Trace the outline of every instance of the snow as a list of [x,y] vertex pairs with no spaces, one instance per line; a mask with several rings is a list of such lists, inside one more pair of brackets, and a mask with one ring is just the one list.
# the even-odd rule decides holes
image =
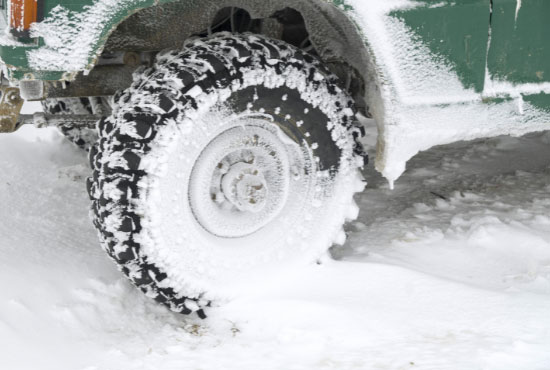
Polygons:
[[515,13],[515,22],[517,22],[517,17],[518,19],[519,12],[522,6],[522,0],[515,0],[517,1]]
[[[389,190],[386,181],[371,168],[364,171],[370,186],[356,198],[362,209],[358,220],[348,226],[349,243],[332,251],[335,260],[325,258],[322,264],[288,272],[274,281],[252,289],[249,295],[210,309],[206,320],[172,314],[140,293],[121,276],[99,246],[88,216],[84,178],[89,175],[85,155],[50,129],[25,128],[12,136],[0,136],[0,303],[0,368],[21,370],[244,369],[434,369],[547,370],[550,366],[550,161],[550,134],[532,134],[519,138],[502,137],[434,148],[415,157],[393,192]],[[368,143],[372,153],[375,129],[369,121]]]
[[514,84],[510,82],[488,78],[485,84],[483,94],[484,97],[497,97],[501,95],[507,95],[513,97],[524,95],[550,94],[550,82],[527,83],[521,84]]
[[7,46],[24,46],[26,45],[18,41],[10,34],[9,29],[7,25],[8,24],[7,20],[7,16],[4,11],[0,11],[0,45]]
[[21,47],[28,46],[25,44],[20,42],[14,37],[9,33],[8,29],[2,28],[0,22],[0,45],[4,46]]
[[399,125],[390,125],[384,128],[383,134],[386,139],[385,146],[387,151],[382,159],[376,162],[377,169],[383,168],[382,172],[387,179],[396,179],[404,172],[406,162],[420,151],[426,150],[437,145],[452,143],[459,140],[470,140],[478,138],[497,136],[504,133],[516,136],[520,136],[533,131],[541,131],[548,130],[550,119],[550,112],[546,112],[526,102],[518,103],[518,98],[498,103],[489,103],[479,102],[470,104],[441,106],[418,106],[400,107],[400,111],[393,114],[399,121]]
[[90,61],[94,56],[94,49],[110,19],[128,8],[148,3],[148,0],[96,0],[92,5],[84,7],[82,11],[73,11],[61,5],[55,6],[43,21],[32,25],[31,32],[31,37],[43,37],[45,46],[27,52],[30,67],[37,70],[50,71],[65,71],[71,73],[82,71],[90,67]]

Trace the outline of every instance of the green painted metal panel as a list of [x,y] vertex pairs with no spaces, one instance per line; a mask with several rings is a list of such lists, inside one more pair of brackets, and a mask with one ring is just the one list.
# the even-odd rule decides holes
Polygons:
[[[35,70],[29,67],[27,56],[28,51],[45,45],[42,39],[30,41],[25,47],[21,46],[14,47],[10,46],[0,46],[0,60],[10,67],[10,79],[22,80],[29,73],[33,74],[34,78],[45,80],[61,80],[65,71],[45,71]],[[105,23],[103,30],[99,39],[94,46],[90,58],[89,63],[93,62],[92,57],[103,45],[112,30],[127,17],[133,13],[147,7],[166,3],[175,2],[181,0],[129,0],[125,6],[120,8],[118,12],[111,14],[109,19]],[[61,6],[75,13],[82,12],[88,7],[93,5],[96,1],[92,0],[44,0],[44,14],[46,19],[50,15],[52,10],[57,6]],[[351,10],[350,6],[345,4],[345,0],[324,0],[332,3],[343,11]]]
[[524,101],[532,105],[537,108],[547,112],[550,113],[550,95],[541,93],[540,94],[525,96],[523,97]]
[[488,66],[489,72],[494,79],[518,83],[525,83],[546,82],[550,81],[550,0],[526,0],[518,2],[518,0],[493,0],[492,34],[488,60]]
[[442,58],[450,65],[457,74],[465,87],[474,89],[479,92],[483,90],[486,62],[490,15],[490,0],[447,0],[443,1],[437,0],[418,1],[418,6],[407,10],[394,11],[391,15],[401,20],[411,29],[421,42],[428,46],[433,53]]
[[349,11],[353,9],[353,7],[346,3],[346,0],[327,0],[327,1],[331,2],[330,1],[336,6],[342,9],[342,10]]
[[[29,67],[27,56],[28,51],[44,45],[43,39],[29,41],[26,46],[0,46],[0,59],[7,65],[11,67],[10,78],[21,80],[29,73],[32,73],[35,78],[45,80],[61,80],[65,71],[38,71]],[[129,2],[122,6],[105,21],[102,31],[98,40],[95,44],[89,62],[92,63],[93,54],[101,48],[112,30],[123,20],[130,15],[139,10],[159,3],[159,0],[134,0]],[[61,6],[73,12],[73,14],[84,11],[88,6],[92,6],[95,2],[94,0],[44,0],[44,14],[46,19],[50,15],[52,10],[57,6]],[[163,2],[177,1],[175,0],[164,0]]]
[[[550,33],[550,22],[546,19],[550,13],[550,0],[524,0],[516,18],[517,0],[494,0],[494,12],[492,22],[492,40],[487,61],[490,0],[416,0],[417,6],[412,8],[393,12],[392,16],[402,20],[418,38],[423,43],[428,46],[433,53],[447,61],[459,77],[465,87],[472,87],[477,91],[482,91],[486,64],[494,77],[515,82],[529,82],[550,81],[550,48],[547,40]],[[12,78],[21,79],[27,72],[33,72],[36,78],[54,80],[61,79],[63,71],[34,71],[29,68],[26,54],[28,50],[44,45],[39,39],[24,46],[0,46],[0,58],[8,65],[16,68],[12,73]],[[131,0],[107,21],[99,40],[95,45],[94,52],[100,48],[112,29],[127,16],[140,9],[154,4],[172,2],[177,0]],[[79,12],[93,4],[94,0],[45,0],[44,10],[47,17],[55,6],[61,5],[75,12]],[[344,0],[328,0],[344,11],[352,9]]]

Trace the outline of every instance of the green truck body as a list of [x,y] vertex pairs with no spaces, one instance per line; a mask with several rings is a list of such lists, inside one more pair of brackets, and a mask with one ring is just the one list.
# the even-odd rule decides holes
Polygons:
[[[363,82],[365,104],[377,120],[379,127],[378,169],[392,182],[403,172],[407,160],[416,153],[431,146],[459,140],[502,134],[518,135],[547,128],[550,114],[550,23],[547,19],[550,14],[550,2],[543,0],[414,0],[407,1],[315,0],[262,1],[258,0],[219,1],[170,0],[42,0],[43,20],[32,26],[30,39],[21,39],[5,36],[0,40],[0,58],[4,66],[4,76],[14,84],[21,80],[70,81],[93,70],[114,35],[133,27],[138,37],[154,40],[160,25],[126,26],[129,19],[138,19],[144,11],[158,23],[164,20],[162,13],[175,13],[200,19],[197,23],[212,22],[215,14],[222,8],[237,7],[248,11],[252,18],[269,17],[271,12],[284,7],[296,9],[303,14],[312,42],[324,60],[340,59],[354,68]],[[436,127],[453,133],[440,133],[428,140],[421,140],[417,146],[404,143],[418,137],[418,129],[428,135],[426,127],[404,116],[419,116],[417,107],[428,107],[423,114],[438,106],[441,116],[430,114],[431,120],[439,120],[451,114],[460,114],[460,109],[451,112],[449,105],[461,106],[465,109],[482,109],[479,104],[488,106],[487,115],[496,118],[494,111],[499,111],[503,118],[502,129],[488,128],[482,121],[463,125],[463,134],[455,125]],[[451,75],[461,84],[447,95],[447,80],[436,75]],[[4,9],[0,27],[7,28],[8,10]],[[512,101],[519,116],[509,121]],[[318,31],[328,24],[333,30],[326,34]],[[165,46],[162,41],[167,38],[160,33],[156,39]],[[75,39],[65,40],[63,31]],[[401,139],[410,130],[413,137]],[[528,115],[522,110],[528,104]]]
[[[550,33],[550,23],[547,18],[550,13],[550,3],[544,0],[532,0],[518,6],[518,0],[495,0],[493,4],[488,0],[472,0],[446,1],[428,0],[419,2],[418,6],[409,9],[392,11],[391,16],[402,19],[419,38],[435,53],[442,56],[455,66],[457,72],[466,87],[474,86],[477,91],[482,91],[486,66],[494,77],[516,83],[531,83],[545,81],[550,81],[550,52],[548,37]],[[10,77],[21,80],[28,72],[40,79],[49,80],[63,80],[64,70],[52,71],[36,70],[30,64],[27,55],[30,50],[42,48],[45,44],[42,38],[21,41],[18,45],[3,44],[0,48],[0,57],[3,63],[13,68],[10,72]],[[97,54],[103,47],[110,33],[127,17],[140,10],[149,7],[177,1],[178,0],[136,0],[121,2],[109,16],[101,21],[101,28],[96,37],[88,62],[92,65]],[[69,19],[77,19],[76,15],[86,11],[98,1],[90,0],[43,0],[43,11],[46,20],[56,7],[62,7],[68,11]],[[340,0],[334,0],[333,4],[344,12],[353,13],[353,6],[347,5]],[[4,3],[4,11],[0,20],[5,30],[7,26],[7,7]],[[490,45],[487,39],[491,32]]]
[[[412,9],[395,11],[391,15],[402,20],[435,54],[443,57],[451,64],[465,87],[471,87],[481,93],[484,88],[487,77],[513,84],[539,83],[550,81],[550,23],[547,18],[550,13],[550,3],[544,0],[525,1],[507,0],[465,0],[461,1],[425,1],[424,5]],[[543,105],[549,109],[550,99]]]

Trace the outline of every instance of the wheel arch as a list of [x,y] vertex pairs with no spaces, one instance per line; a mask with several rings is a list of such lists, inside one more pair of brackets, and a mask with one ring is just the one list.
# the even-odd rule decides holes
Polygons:
[[138,47],[137,43],[142,41],[144,46],[160,45],[164,48],[179,47],[191,36],[197,34],[211,26],[222,9],[229,8],[237,8],[245,10],[252,19],[269,19],[285,9],[293,9],[301,15],[315,51],[324,62],[332,66],[333,72],[345,80],[338,66],[348,66],[354,81],[359,81],[351,92],[360,107],[366,112],[382,101],[371,93],[377,91],[377,82],[375,60],[372,56],[365,36],[350,14],[351,10],[332,1],[320,0],[273,0],[268,2],[261,0],[162,0],[154,6],[139,6],[133,9],[126,9],[124,18],[114,13],[110,22],[105,22],[112,26],[103,33],[96,48],[97,53],[91,60],[90,69],[100,63],[100,54],[119,49],[130,51]]

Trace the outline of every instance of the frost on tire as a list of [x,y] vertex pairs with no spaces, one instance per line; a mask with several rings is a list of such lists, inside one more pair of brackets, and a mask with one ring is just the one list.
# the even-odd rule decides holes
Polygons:
[[364,187],[357,168],[363,165],[363,151],[357,139],[361,132],[355,123],[353,102],[318,60],[282,42],[255,35],[218,34],[205,39],[194,40],[182,51],[168,51],[158,56],[154,67],[135,75],[132,86],[116,97],[112,115],[99,123],[99,140],[89,153],[94,175],[88,183],[94,221],[103,247],[135,285],[148,295],[177,312],[204,315],[203,309],[212,302],[240,295],[252,279],[256,285],[283,272],[286,267],[310,263],[325,253],[332,244],[344,242],[343,222],[357,217],[358,210],[352,195]]
[[[102,106],[103,110],[108,111],[110,108],[105,98],[98,98],[94,97],[90,98],[85,97],[81,98],[53,98],[42,100],[43,111],[50,114],[67,115],[71,114],[76,115],[83,115],[94,114],[92,103]],[[90,147],[97,141],[98,137],[96,129],[75,126],[69,121],[58,127],[62,134],[70,141],[84,150],[89,151]]]

